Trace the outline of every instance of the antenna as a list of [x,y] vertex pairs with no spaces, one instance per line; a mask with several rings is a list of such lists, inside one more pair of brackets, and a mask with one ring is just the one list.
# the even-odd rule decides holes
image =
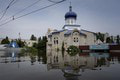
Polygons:
[[20,35],[21,35],[19,31],[19,40],[20,38],[21,40],[21,36]]
[[70,1],[70,5],[71,7],[71,3]]
[[71,1],[70,4],[69,10],[72,11]]

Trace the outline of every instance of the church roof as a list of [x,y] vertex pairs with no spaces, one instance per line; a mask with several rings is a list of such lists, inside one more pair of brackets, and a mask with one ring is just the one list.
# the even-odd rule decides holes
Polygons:
[[[52,35],[56,34],[60,34],[58,33],[65,31],[64,36],[68,36],[72,34],[74,31],[75,30],[58,30],[60,31],[56,31],[49,34],[48,37],[52,37]],[[83,36],[86,36],[86,34],[85,34],[80,31],[79,30],[79,34]]]
[[49,34],[48,37],[52,37],[53,34],[60,34],[58,33],[62,32],[66,30],[58,30],[60,31],[55,31]]
[[95,34],[97,33],[90,31],[82,29],[81,30],[81,31],[86,32],[92,33]]
[[60,34],[58,33],[62,32],[66,30],[60,30],[58,31],[52,32],[52,34]]
[[[75,30],[68,30],[63,34],[66,36],[67,36],[71,35],[74,31]],[[87,35],[79,31],[80,36],[81,35],[85,36]]]

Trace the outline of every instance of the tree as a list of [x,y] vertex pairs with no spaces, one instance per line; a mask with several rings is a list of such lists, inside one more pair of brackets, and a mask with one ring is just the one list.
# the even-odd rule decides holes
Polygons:
[[39,37],[38,40],[39,43],[41,41],[41,37]]
[[103,43],[104,41],[105,37],[104,39],[105,35],[102,33],[99,32],[97,33],[96,34],[97,41],[99,38]]
[[32,33],[30,40],[37,40],[37,39]]
[[113,36],[109,37],[106,38],[106,43],[114,43]]
[[78,48],[75,46],[72,45],[68,47],[67,51],[70,56],[74,56],[80,52],[79,48]]
[[111,43],[114,43],[113,36],[111,36]]
[[8,37],[6,35],[6,38],[1,41],[1,44],[9,44],[10,42]]
[[20,39],[16,40],[16,41],[19,46],[20,47],[24,47],[25,46],[25,42],[24,42]]
[[38,44],[37,46],[37,43],[33,43],[33,47],[36,48],[37,48]]
[[119,44],[120,44],[120,38],[118,34],[117,36],[116,43]]
[[111,41],[110,37],[107,37],[106,39],[106,43],[111,43]]
[[40,41],[38,41],[38,50],[40,50],[44,52],[46,52],[46,49],[47,37],[45,36],[44,35]]

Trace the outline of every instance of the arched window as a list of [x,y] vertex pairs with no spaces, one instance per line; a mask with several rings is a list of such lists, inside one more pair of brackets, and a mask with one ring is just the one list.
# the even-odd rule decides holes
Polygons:
[[58,44],[58,37],[54,37],[54,44]]

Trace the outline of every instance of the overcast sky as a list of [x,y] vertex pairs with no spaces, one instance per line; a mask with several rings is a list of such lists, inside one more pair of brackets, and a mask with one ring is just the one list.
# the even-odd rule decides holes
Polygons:
[[[81,29],[83,29],[95,32],[107,32],[113,35],[115,35],[120,34],[120,0],[66,0],[65,2],[61,3],[51,7],[45,9],[37,12],[20,18],[0,27],[0,38],[3,38],[7,36],[11,38],[18,38],[19,31],[21,34],[21,38],[25,39],[29,39],[31,35],[32,34],[33,34],[38,37],[41,36],[45,35],[48,29],[48,28],[60,30],[64,25],[65,24],[64,17],[65,13],[69,11],[69,9],[70,1],[72,2],[73,11],[77,13],[77,24],[81,25]],[[17,0],[17,2],[9,8],[6,12],[6,13],[0,22],[1,25],[3,23],[7,21],[2,21],[5,19],[13,15],[17,12],[23,9],[38,0]],[[41,0],[40,2],[33,6],[29,8],[23,12],[15,16],[16,17],[32,11],[46,6],[52,4],[52,3],[46,0]],[[7,6],[12,0],[0,0],[0,17],[1,17],[3,13],[1,13]],[[61,1],[59,0],[52,0],[55,1]]]

